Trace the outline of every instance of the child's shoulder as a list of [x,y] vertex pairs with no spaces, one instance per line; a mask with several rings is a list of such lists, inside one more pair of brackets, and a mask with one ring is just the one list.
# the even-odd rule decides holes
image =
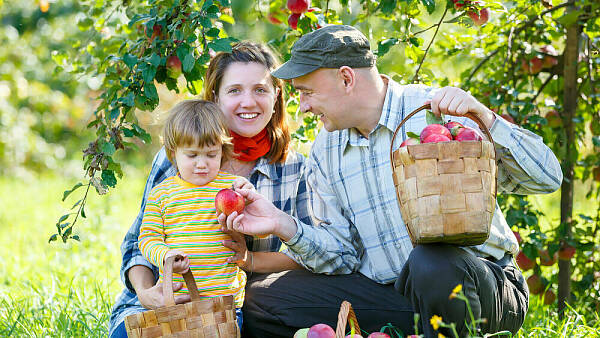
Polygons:
[[151,189],[151,194],[155,194],[154,195],[163,193],[171,189],[172,189],[178,185],[175,178],[177,176],[170,176],[155,186]]
[[218,175],[215,178],[211,183],[214,187],[223,188],[227,188],[231,187],[231,186],[235,180],[241,177],[224,171],[219,171]]

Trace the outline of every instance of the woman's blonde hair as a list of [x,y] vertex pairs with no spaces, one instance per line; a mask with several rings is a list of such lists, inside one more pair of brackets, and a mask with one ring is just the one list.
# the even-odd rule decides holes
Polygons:
[[[207,70],[204,83],[204,99],[209,101],[216,102],[219,90],[223,76],[229,65],[235,62],[249,63],[254,62],[263,65],[270,73],[281,64],[271,49],[262,44],[248,41],[243,41],[232,45],[232,52],[220,52],[212,59]],[[285,107],[283,82],[279,79],[271,76],[271,80],[276,95],[273,115],[272,116],[266,127],[268,135],[272,143],[271,148],[265,156],[269,159],[271,163],[280,162],[284,162],[288,152],[289,144],[291,140],[288,123],[285,117]]]
[[177,147],[194,146],[204,147],[218,145],[222,145],[222,154],[221,163],[231,158],[233,151],[233,147],[224,116],[218,105],[212,102],[198,99],[185,100],[175,105],[170,111],[164,127],[163,136],[164,145],[168,159],[176,166],[175,157]]

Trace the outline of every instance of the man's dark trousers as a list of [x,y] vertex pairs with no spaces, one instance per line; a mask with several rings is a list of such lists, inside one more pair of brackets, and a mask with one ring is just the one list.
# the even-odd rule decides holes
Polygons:
[[[331,276],[311,273],[304,270],[299,270],[270,274],[255,274],[249,278],[246,289],[246,297],[243,309],[244,319],[243,337],[292,337],[296,330],[318,323],[325,323],[335,328],[340,305],[343,300],[349,301],[355,310],[361,329],[373,332],[390,323],[407,335],[415,332],[414,314],[419,312],[421,319],[418,327],[419,333],[425,333],[427,337],[438,337],[428,320],[434,315],[441,316],[445,323],[455,322],[460,335],[465,336],[468,332],[464,322],[470,318],[464,301],[448,298],[457,284],[463,284],[463,291],[469,300],[475,318],[487,318],[487,323],[479,325],[482,332],[495,332],[506,330],[516,333],[522,324],[528,307],[528,290],[520,271],[506,260],[497,262],[477,257],[456,246],[431,244],[417,246],[411,253],[395,285],[384,285],[376,283],[359,273]],[[441,330],[443,334],[450,336],[450,332]]]

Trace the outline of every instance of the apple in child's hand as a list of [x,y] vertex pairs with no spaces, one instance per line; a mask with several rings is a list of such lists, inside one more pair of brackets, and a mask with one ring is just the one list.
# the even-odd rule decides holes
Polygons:
[[243,211],[245,205],[243,197],[237,192],[232,189],[227,188],[219,191],[215,197],[215,207],[218,211],[223,213],[228,216],[235,211],[239,214]]
[[329,325],[325,324],[314,324],[309,330],[307,336],[307,338],[334,338],[335,336],[335,332]]
[[481,134],[480,136],[479,132],[474,129],[467,127],[463,127],[465,128],[460,129],[454,139],[458,141],[481,141],[482,139]]
[[[449,130],[444,126],[440,124],[429,124],[421,131],[420,135],[420,139],[421,143],[428,143],[424,141],[430,136],[433,135],[439,135],[446,136],[450,141],[452,138],[452,136]],[[441,141],[436,141],[439,142]]]

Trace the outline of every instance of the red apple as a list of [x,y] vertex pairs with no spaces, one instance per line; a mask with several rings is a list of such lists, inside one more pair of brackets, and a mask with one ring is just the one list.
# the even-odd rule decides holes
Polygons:
[[443,125],[450,131],[450,132],[452,136],[456,136],[460,129],[465,127],[461,124],[461,123],[453,121],[450,121]]
[[288,18],[288,25],[294,30],[296,30],[297,29],[298,21],[300,17],[301,14],[291,14]]
[[458,141],[480,141],[483,139],[479,132],[477,130],[467,127],[463,127],[465,128],[460,129],[454,139]]
[[565,244],[560,248],[558,252],[558,256],[560,260],[570,260],[575,254],[576,250],[574,247],[567,244]]
[[536,57],[535,57],[530,60],[522,60],[522,67],[526,73],[533,75],[539,73],[543,67],[543,59]]
[[552,110],[547,113],[546,113],[545,117],[548,123],[548,126],[552,128],[556,128],[561,126],[562,124],[562,120],[559,114],[556,110]]
[[309,330],[307,336],[307,338],[335,338],[335,332],[329,325],[325,324],[314,324]]
[[489,10],[486,8],[482,8],[479,12],[479,13],[473,11],[469,11],[467,14],[473,21],[475,25],[480,26],[486,23],[489,19]]
[[501,117],[505,119],[507,121],[511,123],[516,124],[515,120],[514,119],[510,114],[506,113],[502,114]]
[[592,170],[592,173],[594,181],[599,182],[600,182],[600,166],[596,167]]
[[555,252],[552,258],[549,256],[549,252],[546,250],[539,250],[538,255],[539,253],[540,260],[540,264],[544,266],[551,266],[555,264],[558,257],[557,253]]
[[144,34],[147,36],[149,36],[149,41],[151,42],[157,37],[163,37],[162,34],[162,26],[159,24],[154,24],[153,27],[151,36],[148,34],[146,25],[145,27],[144,25]]
[[451,140],[452,139],[452,135],[448,129],[442,125],[440,124],[431,124],[427,126],[421,131],[420,135],[420,139],[421,143],[427,143],[423,141],[431,135],[436,134],[445,136],[449,139]]
[[416,138],[409,137],[404,141],[401,143],[400,147],[403,147],[409,145],[413,145],[420,144],[420,140]]
[[178,78],[182,71],[182,64],[179,58],[174,54],[170,56],[169,57],[166,62],[167,72],[170,78]]
[[558,53],[555,48],[551,45],[546,45],[540,48],[540,52],[546,54],[543,58],[543,68],[550,68],[555,65],[559,63],[557,59]]
[[522,240],[521,236],[520,236],[519,232],[515,231],[513,231],[513,235],[514,234],[516,238],[518,243],[521,244]]
[[291,13],[296,14],[301,14],[307,11],[309,6],[309,0],[288,0],[287,3],[287,7],[290,11]]
[[229,215],[235,211],[239,214],[243,211],[245,205],[243,197],[237,192],[231,189],[226,188],[219,191],[215,197],[215,207],[218,211],[223,213]]
[[274,14],[275,13],[269,13],[268,16],[268,20],[273,24],[277,25],[282,23],[282,21],[277,18]]
[[369,335],[367,338],[389,338],[391,337],[387,334],[382,332],[374,332],[370,334]]
[[446,142],[451,141],[451,138],[448,138],[447,136],[439,134],[432,134],[428,136],[422,143],[431,143]]
[[467,0],[452,0],[454,4],[456,9],[460,9],[466,5],[469,5],[471,1]]
[[554,303],[556,299],[556,296],[554,292],[550,289],[547,289],[544,295],[544,304],[546,305],[550,305]]
[[544,286],[542,280],[540,276],[536,274],[534,274],[527,278],[527,283],[529,288],[530,294],[539,294],[543,292],[544,290]]
[[519,267],[523,270],[529,270],[535,267],[535,261],[526,256],[523,251],[520,251],[517,255],[516,260]]

